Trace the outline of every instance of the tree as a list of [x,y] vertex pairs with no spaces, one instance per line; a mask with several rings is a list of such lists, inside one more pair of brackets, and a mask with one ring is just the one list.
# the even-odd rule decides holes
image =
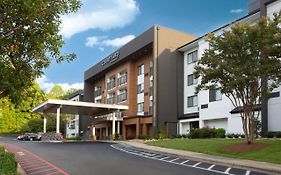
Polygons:
[[71,61],[77,57],[73,54],[62,55],[60,49],[63,44],[62,36],[59,34],[61,21],[60,16],[74,12],[76,12],[81,5],[79,0],[23,0],[2,0],[0,4],[0,55],[0,77],[1,81],[0,88],[0,99],[4,97],[8,97],[14,101],[12,102],[17,102],[21,94],[21,91],[32,85],[35,78],[40,77],[43,73],[43,69],[49,66],[49,65],[53,60],[59,63],[63,61]]
[[[0,133],[17,133],[21,131],[22,130],[27,130],[26,127],[23,129],[27,122],[34,119],[41,119],[42,122],[41,116],[38,114],[32,113],[32,109],[36,106],[43,102],[45,99],[45,94],[40,88],[38,84],[34,83],[33,84],[33,85],[24,91],[23,91],[21,95],[23,100],[19,103],[15,104],[11,102],[11,100],[6,97],[1,99],[0,100]],[[31,127],[30,130],[32,129]]]
[[50,98],[57,99],[61,99],[64,95],[64,91],[60,85],[55,85],[50,91],[47,95],[49,99]]
[[[231,101],[234,107],[238,107],[242,109],[240,113],[243,125],[246,141],[249,144],[253,142],[256,126],[257,117],[259,113],[255,115],[255,107],[261,103],[261,98],[268,95],[272,90],[280,85],[281,75],[281,62],[279,58],[281,57],[281,29],[279,28],[281,21],[281,16],[280,13],[274,15],[273,21],[266,17],[263,18],[254,24],[243,24],[239,23],[232,25],[230,31],[224,31],[221,35],[217,36],[213,34],[209,34],[205,40],[209,42],[210,48],[206,50],[201,58],[195,67],[195,73],[196,77],[202,77],[202,82],[197,86],[197,91],[204,89],[209,89],[220,88],[222,93],[226,95]],[[262,89],[262,81],[267,81],[267,79],[271,81],[266,88]]]

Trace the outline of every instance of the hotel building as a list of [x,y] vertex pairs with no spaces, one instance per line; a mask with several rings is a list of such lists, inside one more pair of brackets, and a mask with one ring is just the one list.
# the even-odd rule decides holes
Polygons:
[[[89,125],[97,139],[107,139],[111,138],[112,134],[116,133],[124,139],[136,138],[140,135],[146,135],[152,137],[157,135],[157,133],[161,133],[167,136],[177,133],[177,122],[178,116],[183,115],[183,108],[182,104],[183,98],[182,90],[183,84],[182,79],[183,73],[183,62],[182,55],[177,50],[178,47],[196,38],[193,36],[160,26],[154,26],[149,29],[140,35],[93,66],[84,72],[84,101],[89,102],[111,104],[127,105],[129,109],[123,112],[119,112],[97,116],[85,117],[80,117],[80,124],[82,132],[88,132]],[[116,116],[116,121],[112,122],[114,116]]]
[[[192,128],[207,127],[224,128],[227,133],[243,133],[242,125],[242,121],[239,113],[239,109],[235,109],[230,100],[225,95],[221,94],[219,89],[215,90],[203,90],[196,94],[195,93],[195,88],[201,80],[200,77],[195,80],[193,73],[195,64],[202,56],[205,50],[209,48],[209,44],[205,41],[204,36],[202,36],[180,47],[178,50],[183,53],[184,64],[184,75],[182,80],[184,83],[184,88],[183,115],[179,117],[179,134],[187,134]],[[280,118],[281,110],[280,106],[281,102],[280,93],[281,87],[272,90],[271,98],[262,101],[262,103],[255,108],[261,112],[260,121],[261,119],[262,129],[263,133],[270,131],[281,131],[281,116]],[[281,0],[252,0],[250,2],[248,15],[234,22],[247,23],[253,23],[259,20],[263,16],[273,17],[273,13],[281,11]],[[232,23],[213,31],[214,35],[220,35],[225,30],[229,30]]]

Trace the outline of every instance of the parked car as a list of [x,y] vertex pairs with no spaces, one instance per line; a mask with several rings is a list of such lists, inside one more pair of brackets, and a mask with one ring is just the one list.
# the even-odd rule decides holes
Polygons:
[[26,133],[17,137],[18,140],[22,140],[35,141],[41,140],[41,134],[39,133]]

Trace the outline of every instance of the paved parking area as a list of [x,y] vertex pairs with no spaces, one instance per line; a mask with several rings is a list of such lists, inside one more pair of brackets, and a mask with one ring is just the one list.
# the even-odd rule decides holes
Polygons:
[[1,143],[1,145],[4,145],[6,149],[10,152],[14,153],[18,162],[28,175],[67,175],[69,174],[49,162],[30,152],[25,149],[22,148],[17,146],[5,143]]
[[184,159],[179,157],[168,155],[161,154],[135,148],[130,146],[126,146],[121,144],[112,144],[111,147],[120,151],[125,152],[129,154],[131,154],[142,157],[159,161],[165,162],[182,166],[190,167],[220,174],[233,175],[266,175],[266,174],[259,172],[242,169],[235,168],[224,166],[195,161],[193,160]]

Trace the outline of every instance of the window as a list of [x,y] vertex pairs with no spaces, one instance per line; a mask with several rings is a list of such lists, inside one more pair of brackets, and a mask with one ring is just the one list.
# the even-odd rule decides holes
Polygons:
[[122,102],[127,100],[127,89],[121,89],[120,91],[119,89],[118,102]]
[[138,85],[137,86],[137,93],[139,94],[144,92],[144,84],[143,83]]
[[115,74],[114,76],[110,77],[107,82],[107,89],[109,90],[114,88],[116,84],[115,83]]
[[193,85],[198,83],[197,79],[195,78],[194,74],[190,74],[192,75],[188,75],[188,86]]
[[187,102],[188,100],[188,105],[187,103],[188,107],[194,107],[198,105],[198,99],[197,95],[192,96],[188,97]]
[[220,90],[220,88],[216,88],[218,89],[209,90],[209,102],[218,101],[218,100],[222,100],[221,88]]
[[188,64],[195,62],[198,60],[198,51],[197,50],[192,52],[187,54],[187,58]]
[[94,95],[96,97],[101,96],[101,86],[95,86],[95,90]]
[[138,108],[138,112],[143,112],[144,110],[144,103],[142,102],[143,103],[138,103],[137,110]]
[[115,92],[111,93],[109,93],[108,96],[107,100],[107,104],[114,104],[115,102]]
[[151,114],[153,111],[153,100],[150,100],[149,111]]
[[119,73],[118,83],[119,85],[123,85],[123,84],[127,83],[127,71],[125,70]]
[[69,127],[67,128],[71,129],[75,129],[75,120],[73,120],[69,122]]
[[140,75],[144,74],[144,64],[141,64],[138,68],[138,75]]
[[97,99],[96,101],[95,99],[95,103],[101,103],[101,99]]

